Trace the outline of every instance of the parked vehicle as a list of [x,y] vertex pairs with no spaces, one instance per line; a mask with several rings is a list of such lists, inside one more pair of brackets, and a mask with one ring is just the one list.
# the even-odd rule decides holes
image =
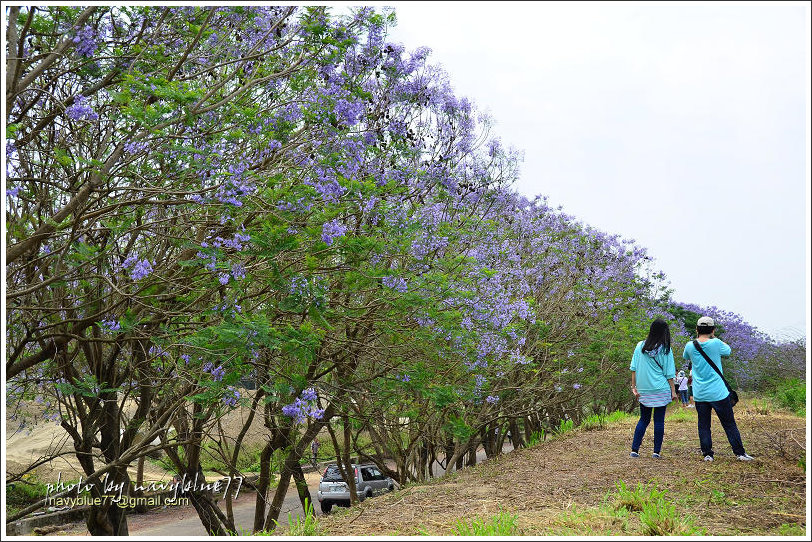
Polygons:
[[[323,513],[328,514],[334,505],[350,507],[350,492],[348,484],[345,482],[337,465],[332,464],[327,466],[319,484],[317,496]],[[362,501],[370,497],[394,490],[394,480],[386,476],[373,464],[365,464],[361,465],[352,465],[358,498]]]

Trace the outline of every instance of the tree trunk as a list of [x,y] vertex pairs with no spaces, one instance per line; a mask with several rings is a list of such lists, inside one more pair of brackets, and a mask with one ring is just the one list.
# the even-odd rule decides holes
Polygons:
[[274,450],[272,443],[268,442],[263,449],[261,453],[260,464],[260,474],[257,483],[257,494],[254,518],[253,533],[263,530],[266,505],[271,473],[270,463]]
[[526,445],[523,437],[519,429],[517,421],[514,417],[510,422],[509,429],[511,433],[512,440],[512,444],[514,449],[524,448]]
[[263,530],[268,531],[272,531],[276,529],[278,519],[284,499],[286,495],[292,473],[292,468],[290,464],[290,453],[284,462],[281,470],[279,483],[274,494],[274,496],[264,523]]
[[476,460],[476,455],[477,447],[479,446],[474,446],[469,450],[467,460],[466,466],[475,466],[477,461]]
[[314,514],[314,506],[304,474],[300,463],[297,462],[293,469],[292,473],[297,490],[302,506],[303,511],[307,514]]

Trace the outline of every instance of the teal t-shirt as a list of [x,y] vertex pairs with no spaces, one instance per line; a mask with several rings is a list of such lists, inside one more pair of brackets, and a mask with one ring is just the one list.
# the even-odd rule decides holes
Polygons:
[[666,391],[671,389],[668,379],[675,377],[675,366],[673,350],[664,353],[662,347],[653,357],[641,351],[645,341],[640,341],[634,351],[629,369],[636,372],[636,386],[639,394],[648,394]]
[[[722,379],[707,362],[704,358],[694,347],[692,342],[688,342],[684,349],[683,358],[692,362],[692,377],[693,395],[695,401],[710,402],[725,399],[729,393]],[[731,352],[731,347],[716,337],[700,343],[703,350],[722,373],[724,372],[721,361],[721,357],[728,357]]]

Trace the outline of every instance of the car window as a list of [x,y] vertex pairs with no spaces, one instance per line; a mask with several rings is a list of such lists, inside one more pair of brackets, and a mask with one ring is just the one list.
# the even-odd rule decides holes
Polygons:
[[339,469],[337,465],[331,465],[327,467],[327,468],[323,477],[322,481],[329,482],[340,482],[344,480]]
[[384,480],[385,476],[376,468],[372,467],[371,469],[373,478],[371,479],[378,480]]
[[362,467],[361,470],[362,477],[363,481],[367,481],[376,479],[374,477],[373,469],[369,467]]

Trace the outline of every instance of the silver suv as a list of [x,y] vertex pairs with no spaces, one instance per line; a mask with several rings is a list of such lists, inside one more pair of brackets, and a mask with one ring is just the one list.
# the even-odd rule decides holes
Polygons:
[[[350,503],[350,493],[349,488],[336,464],[330,464],[326,469],[320,481],[317,495],[323,513],[328,514],[334,505],[349,507]],[[374,464],[365,464],[363,465],[353,465],[357,493],[360,501],[376,495],[394,490],[394,480],[382,474]]]

